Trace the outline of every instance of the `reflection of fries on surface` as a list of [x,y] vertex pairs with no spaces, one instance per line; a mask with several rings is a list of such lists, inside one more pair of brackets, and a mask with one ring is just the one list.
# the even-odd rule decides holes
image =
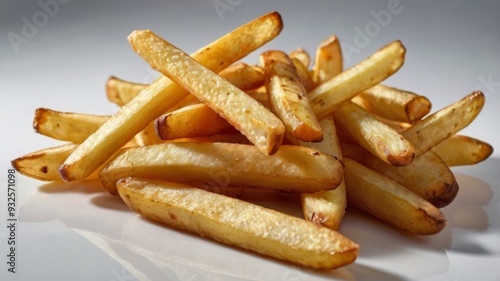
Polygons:
[[[260,52],[261,65],[247,64],[239,60],[278,35],[283,27],[280,14],[272,12],[240,27],[189,56],[150,31],[133,31],[129,37],[130,44],[147,62],[164,75],[149,85],[130,82],[111,76],[106,83],[106,95],[110,101],[120,106],[119,111],[111,116],[63,112],[40,108],[36,111],[33,125],[37,133],[71,143],[31,152],[12,161],[13,167],[23,175],[46,181],[79,181],[98,177],[111,194],[119,194],[130,208],[151,219],[226,243],[303,266],[320,269],[335,268],[354,262],[358,254],[358,245],[338,232],[348,205],[356,207],[385,222],[408,232],[423,235],[436,234],[446,226],[446,219],[439,209],[451,203],[457,195],[458,185],[450,166],[470,165],[483,161],[491,155],[493,148],[486,142],[456,133],[473,122],[486,101],[482,92],[475,92],[452,104],[429,115],[431,104],[427,97],[380,84],[404,64],[405,49],[401,42],[393,41],[363,61],[344,71],[340,42],[333,34],[318,45],[311,68],[311,56],[303,48],[297,48],[289,54],[276,50]],[[235,187],[299,192],[304,220],[250,203],[222,195]]]

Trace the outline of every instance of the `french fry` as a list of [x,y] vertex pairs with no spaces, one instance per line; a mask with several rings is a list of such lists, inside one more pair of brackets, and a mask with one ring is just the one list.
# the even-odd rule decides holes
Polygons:
[[[101,165],[136,134],[163,113],[188,95],[186,91],[166,77],[160,77],[137,96],[123,107],[95,133],[88,138],[72,153],[59,169],[62,178],[66,181],[75,181],[84,179]],[[192,57],[200,63],[212,70],[218,72],[240,59],[269,41],[278,35],[282,28],[282,21],[280,16],[276,11],[265,15],[251,22],[240,27],[194,53]]]
[[336,76],[342,72],[343,68],[343,60],[340,45],[338,38],[334,34],[320,43],[316,50],[315,59],[312,72],[312,78],[314,82],[318,85]]
[[[345,184],[344,179],[335,190],[321,191],[313,193],[301,193],[301,201],[302,211],[305,219],[335,230],[339,229],[344,216],[347,203]],[[336,133],[334,118],[328,117],[321,120],[320,123],[324,136],[323,141],[314,143],[308,142],[309,143],[300,142],[304,146],[316,149],[342,160],[342,155]]]
[[316,115],[319,120],[329,115],[342,105],[347,102],[358,93],[378,84],[396,72],[402,65],[404,61],[405,48],[399,40],[389,44],[378,51],[365,60],[317,86],[315,89],[308,93],[309,100]]
[[110,116],[64,112],[57,111],[44,108],[38,108],[35,112],[33,123],[33,127],[36,132],[55,139],[76,143],[82,143],[87,137],[93,133],[110,118]]
[[438,154],[448,166],[454,167],[452,166],[474,165],[487,159],[493,152],[493,147],[489,144],[481,140],[467,136],[461,135],[455,135],[434,146],[432,150]]
[[297,72],[300,81],[303,85],[306,91],[307,92],[311,91],[315,86],[315,85],[309,72],[309,71],[299,59],[295,58],[291,58],[291,60]]
[[167,143],[151,146],[130,148],[114,158],[100,173],[101,179],[105,188],[112,194],[116,194],[116,181],[123,177],[132,176],[189,183],[198,186],[216,182],[215,176],[222,174],[227,176],[227,180],[224,184],[228,186],[249,187],[255,187],[288,191],[311,192],[336,188],[342,179],[342,165],[340,161],[332,156],[305,147],[284,145],[276,154],[270,156],[262,154],[255,146],[251,145],[224,143]]
[[295,68],[289,57],[284,53],[280,51],[266,51],[260,55],[260,59],[266,78],[266,87],[269,98],[272,111],[279,117],[285,126],[286,130],[294,137],[302,141],[314,142],[315,141],[321,141],[323,137],[320,126],[309,103],[305,89],[298,76]]
[[443,160],[435,153],[430,151],[417,158],[409,165],[402,167],[396,167],[383,162],[364,149],[357,145],[340,142],[343,155],[352,159],[385,176],[390,178],[429,202],[439,208],[445,207],[452,202],[458,193],[459,187],[456,179],[453,173]]
[[210,108],[204,104],[194,104],[163,115],[156,120],[154,126],[157,135],[164,140],[170,140],[180,138],[186,138],[210,136],[224,130],[232,127],[229,123]]
[[[247,137],[264,154],[274,154],[278,149],[283,139],[285,128],[282,122],[273,114],[258,102],[226,80],[194,60],[188,55],[150,31],[134,31],[129,37],[129,41],[138,54],[142,56],[152,67],[168,77],[173,81],[186,89],[211,108]],[[205,78],[200,81],[199,77]]]
[[421,155],[444,140],[450,137],[470,124],[480,112],[484,104],[485,100],[484,93],[477,91],[470,94],[458,101],[442,109],[419,121],[409,128],[401,133],[403,137],[409,141],[414,146],[416,158]]
[[221,242],[253,251],[282,260],[317,269],[333,269],[354,262],[358,254],[358,245],[338,232],[314,224],[295,217],[256,205],[244,201],[177,183],[148,180],[133,178],[125,178],[118,182],[118,190],[121,197],[130,208],[148,218],[161,223],[209,237]]
[[108,100],[116,104],[121,107],[137,96],[140,92],[147,88],[148,85],[144,84],[134,83],[120,79],[114,76],[108,78],[106,85],[106,92]]
[[295,58],[297,59],[307,68],[309,67],[311,60],[309,53],[303,48],[299,47],[290,52],[289,58],[290,57],[291,59]]
[[360,93],[355,97],[353,98],[353,102],[357,103],[375,114],[387,119],[402,122],[413,123],[421,119],[431,111],[431,103],[426,97],[410,92],[383,85],[379,84]]
[[438,233],[446,226],[446,219],[443,213],[437,208],[428,202],[394,181],[374,171],[351,159],[344,157],[345,169],[345,178],[348,203],[349,204],[367,212],[376,217],[398,228],[420,235],[429,235]]
[[219,75],[243,91],[246,91],[258,88],[264,85],[265,79],[262,71],[255,67],[253,67],[241,62],[232,65],[221,71]]
[[378,158],[385,162],[395,166],[404,166],[410,164],[414,158],[414,149],[411,144],[392,128],[378,120],[370,113],[361,107],[349,101],[334,112],[335,120],[337,125],[340,130],[354,140],[360,145],[369,151]]

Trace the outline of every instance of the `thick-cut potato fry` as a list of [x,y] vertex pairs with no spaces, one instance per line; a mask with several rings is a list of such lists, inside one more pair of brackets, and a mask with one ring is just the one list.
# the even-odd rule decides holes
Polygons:
[[148,85],[144,84],[135,83],[123,80],[118,78],[114,76],[108,78],[106,85],[106,92],[108,100],[116,104],[121,107],[137,96],[140,92],[144,90]]
[[294,137],[302,141],[314,142],[315,141],[321,141],[323,137],[320,126],[309,103],[305,89],[298,76],[295,68],[290,58],[283,52],[274,50],[265,52],[260,55],[260,59],[266,79],[266,87],[269,98],[272,111],[279,117],[285,126],[286,130]]
[[33,127],[36,132],[49,137],[59,140],[67,141],[75,143],[82,143],[87,137],[93,133],[110,118],[110,116],[64,112],[57,111],[44,108],[38,108],[35,112],[33,123]]
[[345,178],[348,203],[349,204],[367,212],[380,219],[396,227],[416,234],[425,235],[435,234],[441,231],[446,225],[446,219],[443,213],[436,207],[407,189],[396,182],[374,171],[351,159],[344,157],[345,169]]
[[485,160],[493,153],[493,147],[489,144],[481,140],[467,136],[459,135],[455,135],[443,141],[431,149],[435,152],[445,161],[448,166],[454,166],[473,165]]
[[111,194],[116,194],[116,181],[120,178],[128,176],[134,176],[173,181],[184,182],[201,186],[205,184],[217,182],[217,175],[224,175],[227,179],[226,186],[255,187],[288,191],[311,192],[336,188],[342,180],[342,163],[334,157],[306,147],[285,145],[274,155],[264,155],[253,145],[225,143],[198,143],[167,143],[151,146],[131,148],[125,151],[113,159],[100,173],[102,182]]
[[375,114],[387,119],[397,121],[411,123],[415,122],[421,119],[431,111],[431,102],[426,97],[410,92],[383,85],[379,84],[360,93],[355,97],[353,98],[353,102],[357,103]]
[[290,53],[289,57],[293,59],[294,58],[298,59],[306,68],[308,68],[310,64],[311,60],[309,53],[303,48],[301,47],[299,47],[290,52]]
[[183,184],[133,178],[125,178],[118,182],[118,190],[121,197],[128,206],[133,210],[152,220],[199,234],[227,244],[258,252],[262,254],[304,266],[320,269],[333,269],[354,262],[358,254],[358,245],[338,232],[317,225],[298,218],[237,199],[188,186]]
[[402,167],[396,167],[383,162],[361,147],[357,145],[345,143],[341,143],[341,147],[343,155],[357,161],[371,169],[392,179],[437,207],[440,208],[444,207],[451,203],[458,193],[459,187],[454,174],[442,159],[432,151],[426,153],[417,158],[409,165]]
[[315,59],[312,72],[312,78],[314,82],[318,85],[334,77],[339,74],[343,71],[343,60],[340,45],[338,38],[334,34],[323,41],[319,44],[316,50]]
[[58,172],[59,167],[73,151],[77,148],[78,144],[68,144],[55,147],[51,147],[36,151],[20,157],[11,161],[12,166],[20,173],[29,177],[44,181],[60,181],[61,178]]
[[318,119],[322,119],[332,113],[338,108],[360,92],[378,84],[393,74],[402,66],[404,61],[405,49],[399,40],[387,45],[360,63],[324,82],[319,85],[308,94],[311,105]]
[[261,104],[239,89],[177,48],[148,30],[134,31],[129,37],[129,41],[138,54],[142,56],[151,66],[190,92],[220,115],[243,134],[265,154],[274,154],[282,143],[285,127],[279,119]]
[[[321,191],[313,193],[301,193],[301,199],[302,211],[305,219],[335,230],[339,229],[344,215],[347,202],[345,184],[344,180],[343,180],[335,190]],[[309,142],[305,143],[301,142],[302,145],[313,148],[336,157],[342,161],[342,155],[337,136],[333,117],[328,117],[321,120],[320,123],[324,136],[323,141],[314,143]]]
[[311,91],[315,86],[309,71],[299,59],[295,58],[291,58],[291,60],[296,70],[298,76],[306,91],[307,92]]
[[164,140],[170,140],[180,138],[203,137],[215,134],[225,129],[228,129],[232,127],[229,123],[210,108],[204,104],[194,104],[166,114],[157,119],[154,126],[157,135]]
[[339,129],[349,137],[353,139],[360,145],[369,151],[378,158],[385,162],[395,166],[404,166],[410,164],[414,158],[414,150],[411,144],[392,128],[378,120],[370,113],[361,107],[351,102],[348,102],[334,112],[335,120]]
[[477,91],[468,95],[462,99],[444,108],[417,122],[412,126],[400,134],[404,137],[414,146],[416,158],[426,152],[444,140],[450,137],[470,124],[480,112],[484,104],[485,100],[484,93]]
[[[59,169],[62,178],[66,181],[75,181],[84,179],[101,165],[112,155],[135,135],[163,113],[188,95],[186,91],[166,77],[160,77],[143,91],[135,98],[124,106],[73,152]],[[282,29],[283,24],[280,15],[276,12],[272,12],[238,28],[205,47],[194,53],[192,57],[200,63],[212,70],[218,72],[235,62],[266,43],[278,35]]]
[[241,62],[235,64],[228,67],[220,72],[219,75],[243,91],[246,91],[258,88],[264,85],[265,79],[263,72],[258,70],[258,68],[250,66]]

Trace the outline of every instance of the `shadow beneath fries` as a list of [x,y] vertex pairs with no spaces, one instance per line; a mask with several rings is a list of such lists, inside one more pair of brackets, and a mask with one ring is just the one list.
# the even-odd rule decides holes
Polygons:
[[78,182],[74,183],[58,182],[53,182],[43,185],[38,188],[40,192],[49,193],[79,193],[86,194],[103,193],[107,193],[107,192],[99,180],[92,180],[90,181]]

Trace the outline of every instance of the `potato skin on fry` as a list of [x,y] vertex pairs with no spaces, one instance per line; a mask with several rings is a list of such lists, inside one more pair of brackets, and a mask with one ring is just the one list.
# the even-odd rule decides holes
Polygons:
[[206,236],[221,242],[257,252],[269,256],[304,266],[319,269],[334,269],[354,262],[358,254],[358,245],[338,232],[295,217],[243,201],[181,184],[133,178],[125,178],[118,181],[117,187],[120,195],[124,201],[130,208],[152,220],[196,233],[202,236]]

